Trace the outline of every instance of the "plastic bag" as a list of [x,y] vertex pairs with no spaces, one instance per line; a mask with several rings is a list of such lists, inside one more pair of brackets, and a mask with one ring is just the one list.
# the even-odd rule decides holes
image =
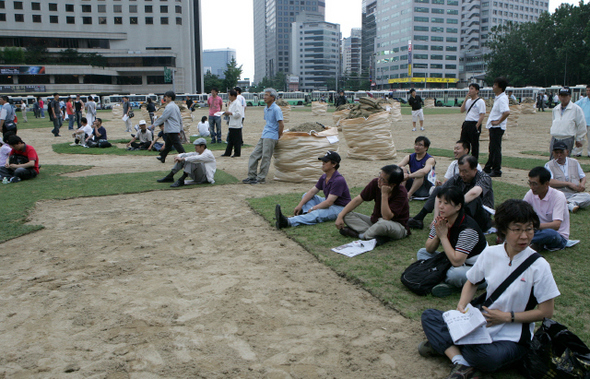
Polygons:
[[535,334],[531,342],[529,351],[523,360],[523,374],[528,378],[532,379],[559,378],[579,378],[586,379],[590,378],[590,349],[573,333],[564,326],[550,319],[545,318],[541,326]]

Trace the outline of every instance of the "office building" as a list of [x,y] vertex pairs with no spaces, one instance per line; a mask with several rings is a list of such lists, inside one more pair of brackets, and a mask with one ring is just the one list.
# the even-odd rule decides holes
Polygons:
[[361,77],[361,70],[362,30],[359,28],[352,28],[350,37],[342,39],[342,75],[347,76],[353,74]]
[[236,60],[236,49],[225,48],[227,49],[219,49],[203,50],[203,57],[204,73],[210,72],[215,75],[221,79],[225,79],[225,75],[224,72],[227,68],[227,64],[230,63],[232,59]]
[[[147,0],[128,1],[110,0],[29,1],[0,1],[0,47],[37,48],[47,48],[48,53],[53,55],[65,49],[73,49],[82,54],[95,53],[102,56],[103,67],[86,64],[46,64],[41,61],[33,64],[43,67],[41,74],[0,75],[0,84],[6,92],[10,92],[13,86],[42,86],[46,92],[75,93],[162,93],[173,88],[178,92],[203,92],[203,78],[200,0],[151,1]],[[164,67],[172,69],[175,80],[174,84],[165,82]],[[22,67],[26,67],[31,62],[22,62]]]
[[375,52],[376,20],[377,4],[377,0],[362,0],[362,24],[361,41],[362,45],[361,56],[361,68],[363,75],[369,75],[371,82],[374,78],[374,59],[373,59]]

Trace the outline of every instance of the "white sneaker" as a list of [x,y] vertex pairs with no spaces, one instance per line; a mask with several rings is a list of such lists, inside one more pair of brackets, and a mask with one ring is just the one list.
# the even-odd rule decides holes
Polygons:
[[423,127],[421,127],[420,130],[423,131],[426,129]]
[[415,132],[416,130],[416,128],[414,128],[411,130]]
[[75,143],[73,143],[68,146],[76,146],[79,144]]

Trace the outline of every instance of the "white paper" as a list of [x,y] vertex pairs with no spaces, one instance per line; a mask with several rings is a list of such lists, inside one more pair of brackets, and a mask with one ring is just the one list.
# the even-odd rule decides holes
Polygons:
[[124,115],[122,118],[122,119],[124,122],[128,120],[129,118],[129,116],[128,115]]
[[332,247],[332,251],[344,255],[348,257],[353,257],[372,250],[376,247],[376,239],[371,240],[364,241],[362,240],[354,241],[350,243],[333,248]]
[[339,140],[338,136],[326,136],[327,139],[330,144],[334,144],[338,142]]
[[486,328],[487,321],[480,310],[468,304],[464,313],[457,310],[451,310],[443,313],[443,318],[446,323],[453,341],[457,345],[480,344],[492,343],[492,340]]
[[220,111],[215,113],[214,112],[214,116],[219,116],[217,117],[224,116],[222,115],[226,112],[222,111]]

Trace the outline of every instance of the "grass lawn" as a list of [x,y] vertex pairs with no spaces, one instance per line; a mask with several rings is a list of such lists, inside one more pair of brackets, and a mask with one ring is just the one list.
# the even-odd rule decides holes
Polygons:
[[[455,309],[460,294],[443,299],[430,296],[422,297],[415,295],[403,286],[400,279],[403,270],[415,261],[417,250],[423,247],[428,235],[428,230],[413,230],[410,237],[383,245],[370,252],[351,258],[332,252],[331,248],[350,242],[351,238],[342,237],[332,223],[332,222],[310,226],[302,226],[282,230],[287,236],[301,245],[319,260],[342,276],[360,285],[382,301],[408,318],[418,320],[422,311],[428,308]],[[562,294],[556,301],[554,319],[566,325],[584,341],[590,342],[590,310],[588,306],[590,299],[585,283],[590,274],[590,251],[582,237],[587,233],[586,225],[590,218],[590,212],[585,209],[571,216],[571,239],[583,239],[581,243],[572,248],[557,252],[542,252],[552,267],[553,274]],[[292,214],[292,210],[300,200],[301,193],[291,193],[247,200],[252,208],[274,226],[274,205],[280,202],[285,214]],[[494,181],[494,188],[496,205],[510,198],[522,198],[528,189],[524,187]],[[365,214],[371,213],[373,203],[364,203],[356,210]],[[415,215],[424,203],[419,201],[412,201],[410,214]],[[496,234],[488,236],[489,244],[495,244]],[[350,191],[354,197],[362,188],[355,188]],[[425,225],[432,220],[432,214],[425,219]]]
[[[427,115],[457,114],[460,113],[459,108],[455,107],[456,108],[450,107],[437,107],[433,108],[424,108],[424,114]],[[306,106],[302,107],[292,107],[291,110],[293,112],[311,112],[311,106]],[[401,115],[411,115],[411,108],[401,106]],[[332,106],[328,106],[327,112],[330,113],[335,112],[336,108]]]
[[[28,129],[49,128],[53,128],[53,123],[50,119],[47,110],[45,113],[45,118],[35,118],[33,111],[29,110],[27,113],[27,118],[28,122],[24,122],[21,112],[17,112],[18,122],[18,130]],[[112,110],[97,110],[97,116],[103,120],[103,123],[109,121],[112,116]],[[68,121],[64,121],[61,131],[65,133],[68,127]]]
[[[37,201],[47,199],[63,199],[79,197],[91,197],[144,192],[156,190],[175,190],[169,187],[170,183],[159,183],[155,181],[166,175],[169,171],[149,172],[130,174],[117,174],[71,178],[59,175],[66,173],[84,170],[91,166],[75,166],[43,165],[39,176],[33,180],[25,181],[12,185],[2,185],[2,191],[0,191],[0,204],[4,204],[0,213],[0,222],[3,226],[0,230],[0,243],[9,239],[15,238],[30,232],[41,229],[41,225],[25,225],[26,217]],[[236,178],[218,169],[215,175],[215,186],[239,182]],[[186,189],[192,189],[202,186],[211,186],[209,184],[182,187]],[[85,150],[93,150],[91,149],[79,148]],[[27,196],[23,196],[26,192]]]

